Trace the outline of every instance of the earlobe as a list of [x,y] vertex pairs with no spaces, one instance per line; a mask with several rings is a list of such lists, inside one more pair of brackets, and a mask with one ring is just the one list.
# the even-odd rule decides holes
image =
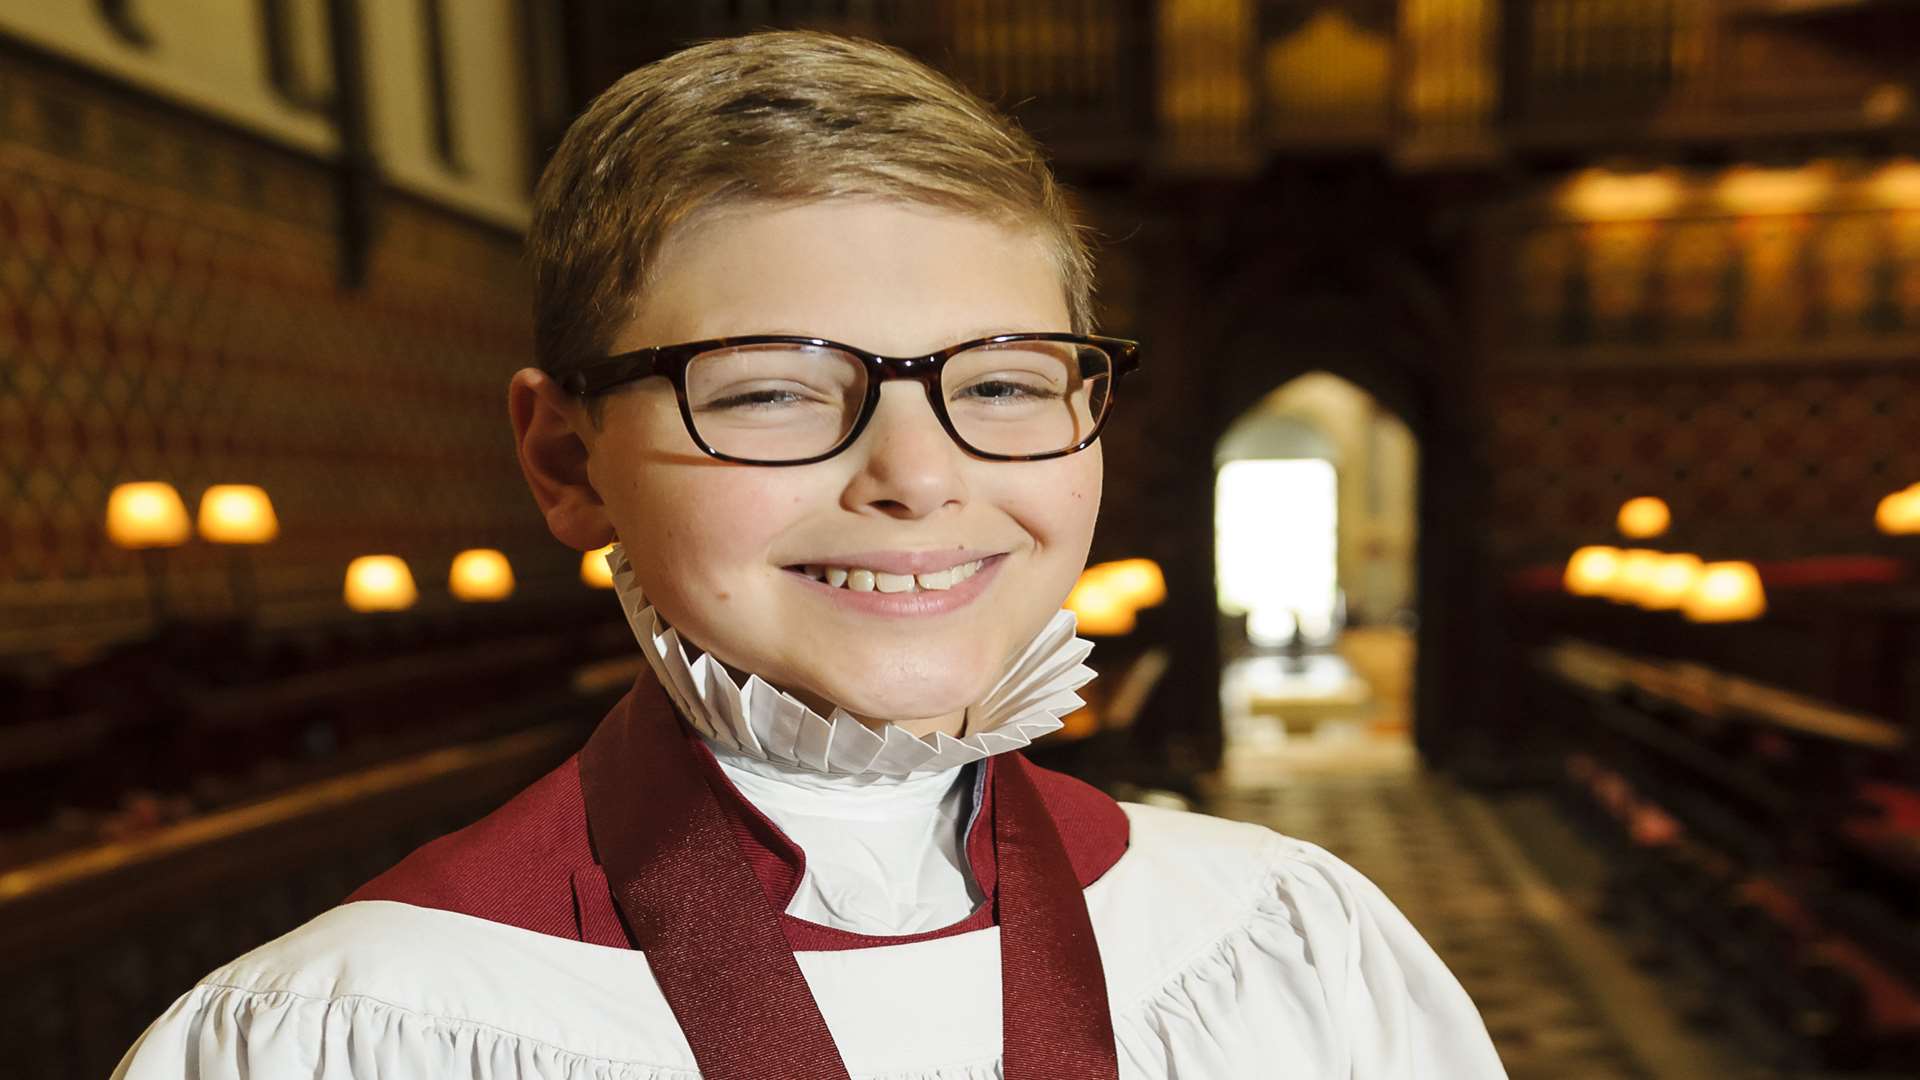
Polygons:
[[524,476],[552,534],[565,545],[583,551],[600,547],[614,540],[614,531],[603,504],[588,475],[590,449],[579,428],[584,422],[583,411],[547,374],[535,368],[524,368],[514,374],[509,384],[508,403],[518,457]]

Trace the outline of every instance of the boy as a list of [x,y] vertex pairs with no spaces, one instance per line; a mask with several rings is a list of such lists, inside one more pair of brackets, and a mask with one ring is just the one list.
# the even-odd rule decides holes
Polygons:
[[1032,767],[1016,751],[1077,705],[1086,650],[1060,606],[1085,562],[1101,491],[1099,436],[1134,345],[1090,334],[1090,259],[1033,143],[975,98],[898,52],[818,34],[769,33],[697,46],[626,77],[576,121],[541,181],[531,236],[540,367],[515,374],[509,404],[524,474],[554,536],[583,551],[615,541],[616,584],[650,668],[575,758],[478,824],[427,845],[334,910],[207,978],[151,1028],[120,1069],[123,1076],[840,1077],[1500,1076],[1478,1013],[1432,952],[1378,890],[1326,852],[1253,826],[1115,803],[1087,786]]

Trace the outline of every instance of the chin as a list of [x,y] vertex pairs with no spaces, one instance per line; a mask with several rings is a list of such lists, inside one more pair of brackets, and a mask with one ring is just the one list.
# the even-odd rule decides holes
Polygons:
[[983,676],[970,679],[956,679],[949,676],[933,680],[907,678],[892,680],[885,686],[865,685],[821,688],[821,696],[861,718],[891,722],[908,722],[953,714],[973,705],[990,690],[991,680]]
[[851,640],[844,638],[820,641],[803,655],[785,654],[778,669],[811,693],[864,719],[882,721],[911,721],[950,715],[978,702],[991,689],[1006,660],[994,647],[981,648],[982,641],[953,640],[946,635],[916,644],[901,641]]
[[850,693],[844,698],[829,698],[854,715],[871,720],[904,723],[944,716],[959,712],[977,701],[980,695],[968,693],[900,692],[903,688],[889,688],[880,692]]

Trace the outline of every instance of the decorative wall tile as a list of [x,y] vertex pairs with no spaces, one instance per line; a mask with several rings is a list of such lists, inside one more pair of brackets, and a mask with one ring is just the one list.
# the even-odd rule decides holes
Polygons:
[[[517,240],[398,195],[383,197],[367,286],[341,288],[328,167],[63,73],[11,61],[0,72],[0,437],[0,607],[7,615],[0,646],[137,627],[147,608],[139,561],[107,544],[101,526],[107,492],[120,481],[157,478],[174,483],[190,506],[213,482],[259,482],[276,501],[283,538],[255,556],[264,606],[322,604],[337,594],[346,563],[357,554],[385,550],[408,556],[428,598],[455,551],[480,544],[506,549],[526,588],[570,582],[576,560],[548,536],[520,479],[503,406],[507,375],[531,360],[530,309]],[[228,605],[227,554],[196,542],[167,554],[171,597],[186,611],[221,611]]]

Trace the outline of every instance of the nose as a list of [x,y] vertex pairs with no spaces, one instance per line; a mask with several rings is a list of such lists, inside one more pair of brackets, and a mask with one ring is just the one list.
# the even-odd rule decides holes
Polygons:
[[920,386],[908,381],[895,381],[883,387],[872,418],[857,443],[845,452],[857,462],[857,468],[842,498],[849,510],[910,520],[925,517],[965,501],[966,487],[963,472],[966,454],[945,432]]

